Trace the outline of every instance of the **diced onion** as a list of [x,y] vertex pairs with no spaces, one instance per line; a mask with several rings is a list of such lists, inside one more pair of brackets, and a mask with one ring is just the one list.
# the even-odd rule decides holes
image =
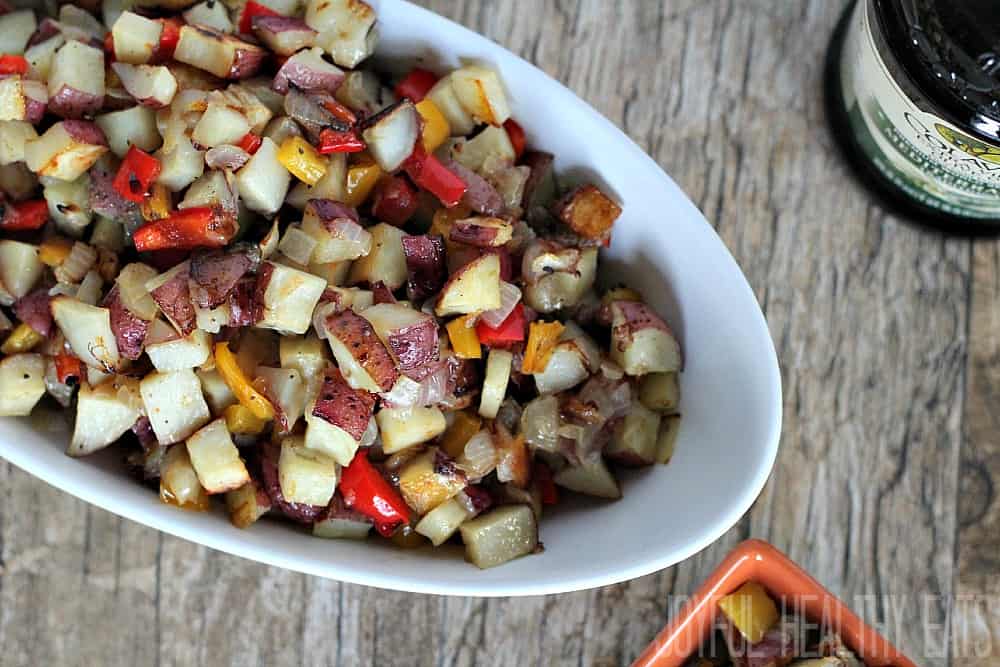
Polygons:
[[547,395],[536,398],[526,405],[521,416],[521,430],[525,437],[527,443],[537,448],[549,451],[558,451],[558,442],[560,433],[559,400],[553,395]]
[[227,144],[223,144],[210,149],[205,153],[205,162],[208,167],[214,169],[221,169],[233,171],[237,170],[245,164],[250,159],[250,155],[244,150],[236,146]]
[[462,468],[471,479],[481,478],[493,471],[497,463],[497,452],[491,435],[487,430],[482,430],[470,438],[457,462],[458,466]]
[[369,447],[373,445],[378,437],[379,433],[376,421],[374,417],[371,417],[367,427],[359,443],[359,447]]
[[380,395],[389,407],[398,408],[403,408],[434,405],[443,400],[447,394],[449,373],[446,365],[441,364],[439,368],[418,382],[404,375],[400,376],[390,391]]
[[482,312],[481,318],[490,328],[497,328],[504,322],[514,309],[517,304],[521,299],[522,294],[520,289],[514,285],[505,281],[501,281],[501,304],[498,308]]
[[96,305],[100,299],[103,285],[103,280],[97,271],[91,270],[86,275],[76,291],[76,298],[82,302],[91,305]]
[[609,420],[624,416],[629,410],[631,406],[631,391],[628,382],[608,382],[597,376],[593,376],[581,389],[578,396],[581,402],[593,404],[604,419]]
[[53,271],[58,282],[72,284],[78,283],[96,263],[98,256],[97,250],[85,243],[76,242],[63,262]]

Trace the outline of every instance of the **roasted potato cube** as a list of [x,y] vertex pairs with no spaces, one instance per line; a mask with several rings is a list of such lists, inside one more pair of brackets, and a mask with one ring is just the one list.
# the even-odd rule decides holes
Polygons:
[[15,299],[22,298],[28,294],[42,275],[45,268],[39,257],[39,246],[18,241],[6,240],[0,240],[0,285]]
[[415,528],[416,532],[430,539],[434,546],[439,546],[449,539],[458,529],[461,524],[470,516],[462,505],[454,499],[450,499],[432,510],[422,518]]
[[656,462],[663,464],[668,463],[672,457],[674,452],[677,436],[679,432],[681,421],[681,415],[665,415],[661,420],[657,443]]
[[197,329],[187,336],[179,338],[175,336],[159,342],[147,342],[144,349],[157,371],[166,372],[197,368],[207,361],[211,353],[211,336],[204,331]]
[[45,393],[45,361],[43,356],[39,354],[22,353],[8,356],[0,360],[0,416],[28,416],[34,407]]
[[747,582],[737,590],[721,599],[718,604],[720,610],[732,623],[749,644],[753,645],[761,641],[768,630],[776,625],[780,617],[776,604],[760,584],[753,582]]
[[433,317],[402,304],[379,303],[362,311],[361,315],[371,323],[376,333],[396,359],[399,368],[404,371],[414,369],[437,359],[439,343],[438,325]]
[[256,326],[286,333],[304,334],[309,327],[313,311],[327,286],[326,281],[309,273],[271,262],[267,262],[270,273],[263,299],[263,316]]
[[473,260],[451,275],[438,298],[434,313],[440,317],[457,314],[464,314],[495,309],[501,305],[500,266],[499,256],[495,254],[487,254]]
[[99,450],[115,442],[134,425],[141,415],[143,406],[137,380],[123,376],[116,376],[113,381],[105,382],[95,388],[83,383],[79,391],[74,431],[67,453],[71,456],[83,456]]
[[335,358],[343,376],[351,387],[372,392],[389,391],[395,383],[398,373],[393,360],[385,346],[377,336],[370,322],[349,310],[327,316],[325,323],[326,335]]
[[77,357],[87,365],[108,371],[112,371],[118,368],[121,362],[116,337],[112,329],[109,309],[89,305],[70,297],[61,296],[53,299],[50,305],[53,317]]
[[407,265],[402,243],[403,231],[386,223],[380,223],[368,229],[372,236],[370,253],[354,261],[351,267],[348,279],[349,284],[367,283],[371,285],[377,282],[382,282],[391,290],[397,289],[407,281]]
[[354,68],[374,51],[377,41],[376,14],[371,6],[361,0],[308,0],[306,9],[305,22],[318,33],[314,43],[325,50],[336,64],[342,67]]
[[149,62],[152,58],[154,51],[159,44],[163,28],[162,24],[151,19],[141,16],[130,11],[123,11],[111,27],[115,58],[118,62],[133,64],[143,64]]
[[187,439],[187,447],[191,463],[197,474],[201,486],[210,494],[221,493],[237,489],[250,481],[250,477],[228,430],[224,419],[217,419],[198,430]]
[[231,523],[238,528],[247,528],[270,510],[272,502],[264,490],[255,480],[251,480],[239,488],[226,492],[225,499]]
[[650,308],[645,304],[632,301],[616,301],[611,304],[612,318],[612,339],[609,357],[629,375],[639,376],[651,373],[667,373],[681,370],[682,360],[680,347],[666,323]]
[[377,413],[376,418],[381,434],[384,453],[390,454],[430,440],[443,433],[447,426],[445,418],[440,409],[431,407],[398,408],[383,408]]
[[505,505],[497,508],[476,518],[462,523],[459,529],[466,548],[466,558],[480,568],[485,569],[497,566],[519,557],[533,552],[538,545],[538,531],[534,513],[529,505]]
[[613,434],[612,439],[606,450],[608,458],[627,466],[640,466],[652,464],[656,458],[660,416],[646,407],[640,402],[633,399],[631,409],[618,424]]
[[555,483],[573,491],[593,496],[611,499],[617,499],[621,497],[621,492],[617,481],[601,457],[586,461],[579,465],[566,467],[554,476]]
[[30,170],[41,176],[47,176],[73,182],[86,172],[108,150],[107,141],[102,131],[96,124],[85,121],[62,121],[53,125],[41,136],[25,143],[25,162]]
[[399,483],[400,490],[406,502],[419,515],[425,514],[458,494],[468,483],[465,474],[455,466],[452,460],[436,448],[431,448],[408,462],[400,472]]
[[278,466],[279,483],[282,495],[287,502],[318,506],[326,506],[332,497],[337,483],[338,474],[336,461],[322,453],[306,448],[301,437],[291,437],[285,439],[282,443]]
[[479,66],[471,65],[460,68],[451,73],[452,86],[460,103],[476,121],[499,127],[510,117],[510,109],[499,75],[493,70]]
[[644,376],[639,385],[639,398],[646,407],[661,413],[668,414],[676,412],[680,398],[680,392],[678,374],[674,372],[667,373],[651,373]]
[[586,239],[601,240],[608,238],[613,224],[621,213],[622,208],[591,183],[577,187],[565,196],[556,206],[557,216],[575,232]]
[[164,373],[155,372],[146,376],[140,383],[140,392],[145,406],[145,410],[158,441],[162,444],[170,444],[184,440],[210,420],[208,407],[202,394],[200,381],[191,369]]
[[197,474],[191,463],[186,446],[180,444],[170,447],[167,451],[161,466],[160,491],[160,498],[162,502],[195,511],[206,511],[210,505],[210,498],[198,480]]

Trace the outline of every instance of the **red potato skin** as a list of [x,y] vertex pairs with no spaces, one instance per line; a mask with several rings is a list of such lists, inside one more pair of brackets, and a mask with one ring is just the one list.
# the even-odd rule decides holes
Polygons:
[[254,267],[254,261],[248,252],[238,250],[229,252],[217,251],[197,251],[191,256],[190,277],[197,287],[191,290],[192,300],[201,308],[214,308],[224,303],[241,278]]
[[342,429],[357,441],[361,440],[369,424],[376,401],[376,396],[366,391],[351,388],[337,370],[330,369],[325,375],[323,384],[316,399],[312,415]]
[[382,391],[390,391],[398,376],[398,371],[389,352],[375,333],[369,321],[349,310],[327,316],[325,325],[330,335],[334,336],[347,347],[356,360],[369,374]]
[[405,372],[433,362],[437,361],[439,348],[439,328],[434,318],[429,317],[419,323],[394,331],[388,337],[389,347],[397,359],[399,369]]
[[[228,296],[228,301],[230,312],[229,327],[236,328],[251,326],[257,323],[263,317],[263,302],[256,299],[260,280],[260,276],[245,276],[233,287]],[[266,268],[268,280],[273,269]]]
[[501,214],[504,209],[503,198],[492,185],[476,173],[455,160],[447,159],[442,161],[443,165],[459,177],[466,183],[467,189],[463,197],[462,202],[474,210],[485,215],[496,216]]
[[316,198],[308,201],[306,205],[306,213],[310,213],[318,218],[328,230],[333,231],[333,223],[341,220],[347,220],[353,222],[358,223],[360,219],[356,210],[353,208],[331,199]]
[[94,167],[89,172],[90,182],[89,205],[94,212],[122,223],[126,225],[126,228],[138,226],[142,221],[140,209],[136,203],[125,199],[113,186],[115,174],[98,167]]
[[493,246],[500,230],[498,228],[481,225],[465,221],[456,221],[452,226],[450,231],[449,240],[478,247],[489,247]]
[[51,299],[46,288],[40,288],[19,299],[13,307],[17,319],[27,324],[36,332],[47,338],[52,331],[53,319],[50,306]]
[[283,515],[294,521],[307,524],[315,522],[326,508],[322,506],[314,506],[290,502],[285,499],[281,491],[277,465],[280,454],[280,444],[266,443],[261,446],[261,467],[262,485],[273,506],[279,510]]
[[47,103],[33,98],[25,94],[25,120],[32,124],[37,124],[41,122],[47,110]]
[[246,43],[242,43],[242,45],[236,49],[233,62],[230,70],[228,78],[234,80],[239,80],[249,78],[255,75],[261,68],[267,56],[267,52],[259,47]]
[[272,87],[277,92],[284,94],[288,92],[290,84],[307,93],[315,93],[322,92],[333,93],[340,85],[345,77],[343,73],[322,72],[313,69],[308,66],[290,59],[283,64],[275,76]]
[[621,312],[625,322],[617,327],[614,333],[616,337],[626,340],[630,339],[632,333],[649,328],[654,328],[672,334],[668,325],[647,305],[641,302],[620,300],[613,303],[613,307],[617,307]]
[[78,119],[93,115],[103,108],[104,96],[98,96],[75,89],[64,84],[54,95],[50,96],[48,103],[48,110],[60,117],[68,119]]
[[45,41],[61,33],[61,27],[57,21],[51,18],[47,17],[39,22],[36,29],[27,42],[27,47],[29,48]]
[[189,275],[187,271],[182,271],[166,283],[155,289],[150,294],[153,299],[170,320],[175,323],[183,335],[189,335],[196,327],[196,314],[190,298],[189,283]]
[[385,284],[383,281],[377,281],[370,286],[373,293],[373,300],[375,304],[385,303],[396,304],[397,300],[390,289]]
[[447,280],[447,272],[445,260],[445,247],[443,237],[439,236],[418,235],[416,236],[403,236],[402,241],[408,274],[407,287],[408,295],[413,300],[420,300],[438,293]]
[[379,220],[401,228],[413,215],[417,210],[419,204],[416,191],[405,178],[398,176],[387,176],[380,181],[373,197],[372,214]]
[[[69,136],[78,142],[94,145],[104,146],[108,145],[107,140],[103,132],[97,124],[89,121],[74,119],[70,119],[63,122],[63,127]],[[100,102],[98,102],[97,110],[100,110]]]
[[104,305],[110,310],[110,322],[121,356],[130,360],[138,360],[143,352],[145,339],[148,331],[149,323],[133,314],[122,302],[118,285],[115,285],[104,299]]
[[[317,32],[311,28],[300,18],[281,16],[255,16],[252,20],[252,28],[255,34],[271,51],[283,56],[289,56],[300,49],[312,46]],[[278,38],[279,36],[287,37],[290,32],[298,33],[294,42],[295,48],[289,49],[284,47]]]

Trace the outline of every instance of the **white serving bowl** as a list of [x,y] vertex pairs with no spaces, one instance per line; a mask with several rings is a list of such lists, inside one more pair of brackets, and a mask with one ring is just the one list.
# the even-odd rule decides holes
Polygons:
[[682,425],[672,462],[627,473],[623,499],[613,503],[575,500],[548,512],[540,525],[545,551],[484,572],[463,561],[460,548],[403,550],[371,540],[362,542],[320,540],[284,522],[263,521],[244,531],[231,526],[222,510],[204,514],[180,511],[160,503],[156,495],[126,474],[118,454],[107,451],[86,459],[71,459],[63,453],[69,438],[65,420],[38,414],[29,419],[0,419],[0,456],[52,485],[100,507],[146,525],[219,550],[280,567],[354,583],[421,593],[488,596],[550,594],[606,585],[648,574],[686,559],[713,542],[738,521],[759,494],[776,460],[781,420],[781,386],[775,351],[762,312],[740,269],[704,217],[660,167],[617,128],[558,82],[491,41],[428,11],[398,0],[376,2],[382,34],[378,56],[386,61],[421,58],[426,65],[451,67],[465,60],[481,60],[499,69],[508,89],[514,117],[525,127],[530,145],[555,153],[558,173],[580,173],[599,180],[623,202],[623,216],[616,222],[612,247],[602,255],[605,275],[638,288],[673,327],[684,348],[686,367],[682,377]]

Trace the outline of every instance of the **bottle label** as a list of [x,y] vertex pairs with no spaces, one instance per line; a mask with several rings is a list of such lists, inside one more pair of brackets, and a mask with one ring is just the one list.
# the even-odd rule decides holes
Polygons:
[[913,199],[926,206],[950,215],[981,219],[1000,219],[1000,147],[971,136],[945,120],[918,107],[894,79],[878,50],[872,30],[872,2],[860,0],[856,6],[842,54],[841,81],[850,123],[862,150],[884,176]]

